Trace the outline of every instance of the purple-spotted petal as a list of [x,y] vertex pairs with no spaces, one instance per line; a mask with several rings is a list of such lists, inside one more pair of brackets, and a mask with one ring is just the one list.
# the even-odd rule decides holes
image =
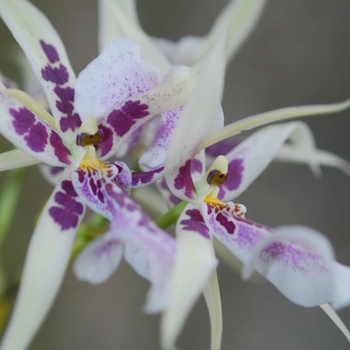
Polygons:
[[131,186],[134,187],[143,187],[148,185],[156,181],[162,177],[164,172],[164,167],[160,167],[160,168],[150,171],[144,172],[133,172],[132,175],[132,182]]
[[75,190],[83,200],[91,209],[112,221],[112,215],[108,199],[106,196],[106,185],[112,182],[117,183],[115,187],[115,200],[122,208],[127,194],[124,190],[129,190],[132,182],[131,172],[125,164],[121,162],[117,162],[106,164],[102,163],[95,159],[94,159],[81,162],[77,170],[72,175],[72,180]]
[[86,281],[92,284],[98,284],[106,281],[117,268],[123,255],[123,245],[118,239],[109,234],[104,234],[106,235],[97,238],[88,245],[78,256],[75,260],[73,268],[76,276],[79,280]]
[[182,106],[181,108],[171,111],[163,113],[162,117],[157,129],[156,134],[152,143],[141,157],[140,156],[139,163],[141,168],[145,170],[152,170],[161,166],[165,165],[166,154],[170,141],[172,135],[175,129],[182,112]]
[[106,115],[109,110],[115,105],[133,96],[156,87],[160,79],[160,75],[158,71],[155,67],[148,64],[141,58],[139,45],[130,40],[125,39],[121,39],[113,42],[94,60],[79,74],[76,86],[75,103],[82,119],[91,114],[97,120]]
[[[161,113],[179,108],[186,102],[190,95],[197,78],[197,71],[186,67],[174,67],[163,79],[157,86],[149,90],[132,95],[121,101],[117,95],[110,97],[118,101],[113,106],[98,122],[103,126],[104,137],[98,145],[98,149],[101,149],[101,157],[106,158],[116,153],[122,146],[125,140],[127,140],[133,132],[157,115]],[[128,84],[124,90],[129,91]],[[92,114],[93,118],[97,116]],[[103,88],[104,94],[106,90]],[[87,110],[86,113],[91,113]]]
[[192,160],[198,152],[202,143],[209,135],[223,126],[223,117],[220,105],[220,101],[222,93],[225,64],[224,56],[225,52],[226,42],[224,36],[219,41],[203,60],[200,74],[198,81],[190,99],[184,107],[181,117],[172,136],[167,154],[165,165],[165,173],[167,184],[172,192],[178,197],[187,200],[193,200],[195,199],[188,175],[188,170]]
[[72,164],[72,157],[69,149],[58,134],[47,121],[39,117],[21,103],[5,90],[0,91],[0,110],[1,114],[0,133],[16,146],[24,151],[31,156],[43,162],[53,166],[66,166]]
[[344,294],[344,290],[348,288],[350,283],[350,268],[335,262],[331,245],[327,238],[311,228],[300,226],[287,226],[276,228],[273,233],[260,242],[254,249],[246,266],[246,273],[248,276],[252,267],[256,269],[279,289],[285,296],[295,303],[304,306],[314,306],[326,303],[331,303],[335,307],[344,307],[350,303],[350,297],[348,291]]
[[203,218],[213,234],[235,256],[242,261],[244,267],[244,276],[249,277],[253,267],[272,283],[288,298],[295,303],[307,307],[319,305],[325,303],[333,303],[336,308],[350,304],[349,293],[344,291],[350,284],[350,268],[346,267],[335,262],[331,246],[329,242],[324,236],[309,228],[298,226],[285,227],[274,230],[259,224],[232,215],[232,211],[216,210],[210,204],[201,203]]
[[76,230],[84,214],[84,206],[74,191],[69,176],[69,169],[62,180],[57,186],[45,206],[39,219],[30,242],[25,262],[19,291],[11,318],[0,347],[2,350],[11,349],[26,349],[39,328],[50,308],[60,287],[69,259]]
[[37,78],[40,82],[44,91],[51,110],[55,118],[57,125],[63,132],[67,132],[67,141],[71,141],[73,131],[80,126],[81,122],[79,117],[74,110],[73,101],[74,95],[75,75],[71,67],[63,45],[58,35],[46,17],[28,1],[18,0],[3,0],[0,5],[0,12],[1,16],[24,51]]
[[144,311],[152,313],[162,311],[167,303],[169,294],[169,276],[176,247],[174,239],[156,226],[144,213],[140,207],[134,200],[125,193],[121,194],[115,183],[108,183],[106,186],[106,196],[108,200],[113,218],[109,232],[123,243],[125,252],[124,256],[126,260],[135,270],[139,274],[151,282],[151,287],[148,294]]
[[170,295],[168,306],[163,314],[161,326],[161,340],[162,348],[168,349],[172,349],[190,311],[206,285],[217,264],[211,239],[206,235],[208,230],[203,227],[203,220],[198,209],[194,206],[190,204],[185,208],[178,221],[176,226],[177,244],[177,251],[175,257],[174,268],[171,276]]
[[313,169],[317,170],[317,161],[313,157],[316,153],[316,147],[311,133],[306,124],[299,122],[293,122],[289,123],[276,125],[266,127],[254,133],[238,145],[230,152],[226,156],[229,164],[227,181],[220,186],[220,191],[218,197],[224,201],[233,199],[243,192],[261,173],[273,159],[286,140],[289,139],[305,154],[312,163]]

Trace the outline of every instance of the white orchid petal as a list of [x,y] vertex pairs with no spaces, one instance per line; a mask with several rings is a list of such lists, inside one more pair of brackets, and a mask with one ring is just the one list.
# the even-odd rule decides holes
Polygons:
[[58,184],[45,206],[35,229],[27,252],[21,284],[12,315],[0,347],[1,350],[22,350],[28,347],[32,339],[35,335],[49,310],[55,298],[61,284],[69,259],[74,239],[75,233],[84,213],[84,207],[74,191],[69,178],[69,170],[67,170],[63,181]]
[[104,134],[102,141],[96,145],[101,159],[105,159],[111,156],[120,148],[133,132],[157,115],[164,112],[176,109],[185,104],[188,99],[197,80],[198,71],[196,70],[184,67],[173,67],[170,74],[163,78],[163,81],[156,87],[150,90],[130,97],[116,105],[109,111],[106,120],[102,120],[99,126],[102,130]]
[[[279,289],[287,298],[296,303],[303,306],[314,306],[326,303],[330,303],[335,307],[342,307],[350,303],[350,297],[348,291],[350,284],[350,268],[341,265],[335,262],[331,246],[329,242],[324,236],[309,228],[300,226],[278,227],[271,236],[262,241],[256,248],[251,256],[251,260],[247,266],[254,265],[255,268]],[[346,290],[346,293],[341,293]]]
[[88,245],[76,258],[74,262],[73,269],[76,276],[79,280],[86,281],[92,284],[99,284],[106,281],[117,268],[123,255],[123,247],[122,243],[112,236],[107,234],[98,237],[90,243]]
[[163,314],[161,325],[161,344],[164,349],[172,349],[190,311],[200,295],[203,288],[207,283],[217,264],[213,249],[213,245],[209,236],[203,236],[206,226],[200,223],[200,211],[190,204],[185,208],[178,221],[176,226],[177,242],[177,251],[175,257],[174,266],[171,278],[170,293],[169,302]]
[[225,126],[223,129],[206,139],[201,146],[201,150],[213,144],[239,133],[244,130],[248,130],[267,124],[292,118],[334,113],[342,111],[350,107],[350,100],[347,100],[339,103],[320,105],[315,105],[291,107],[283,108],[267,112],[244,118],[238,121]]
[[[29,109],[16,98],[6,89],[0,89],[0,130],[1,134],[17,147],[21,149],[30,156],[53,166],[65,166],[70,165],[74,162],[69,147],[70,147],[60,136],[51,125],[51,124],[44,119],[36,115],[35,111],[39,110],[46,113],[38,104],[33,111]],[[25,95],[23,92],[22,97]]]
[[115,183],[111,183],[106,186],[106,197],[109,203],[113,219],[109,230],[109,234],[119,240],[124,244],[124,257],[137,273],[151,282],[151,287],[148,293],[146,303],[144,308],[147,313],[156,313],[162,311],[167,304],[169,296],[169,291],[170,271],[175,252],[176,246],[173,238],[160,229],[145,215],[140,207],[125,192],[121,194]]
[[332,271],[334,276],[333,284],[334,282],[333,294],[332,298],[328,301],[334,309],[342,308],[350,304],[350,298],[349,294],[350,286],[350,267],[341,264],[336,262],[335,261],[332,267]]
[[280,227],[274,230],[264,226],[233,215],[234,204],[230,201],[225,207],[202,203],[201,210],[205,222],[215,237],[229,249],[237,258],[243,262],[244,267],[242,272],[243,278],[249,278],[254,268],[276,286],[278,290],[294,303],[306,307],[315,306],[326,303],[331,303],[333,307],[338,308],[350,304],[350,267],[344,266],[334,261],[334,254],[329,240],[321,234],[310,228],[302,226],[290,226]]
[[14,169],[28,166],[37,164],[41,161],[28,155],[21,150],[17,149],[13,150],[3,153],[0,154],[0,171],[2,171]]
[[211,350],[221,350],[222,332],[222,314],[221,299],[218,281],[217,274],[215,270],[203,291],[203,294],[205,298],[209,312],[211,328]]
[[230,152],[226,155],[229,165],[227,181],[220,186],[219,198],[225,201],[234,199],[244,191],[263,171],[274,158],[277,153],[284,143],[289,139],[295,144],[295,147],[305,154],[308,158],[312,167],[315,172],[319,171],[318,163],[315,157],[316,149],[314,140],[310,130],[307,125],[301,122],[291,122],[291,123],[272,125],[264,128],[251,135],[245,140],[239,144]]
[[226,42],[226,38],[222,37],[201,64],[201,72],[196,86],[190,99],[184,107],[181,117],[172,136],[167,154],[165,165],[165,175],[167,184],[174,195],[185,200],[193,200],[195,196],[192,192],[190,180],[180,181],[179,177],[186,167],[189,168],[189,163],[199,151],[199,147],[203,140],[215,131],[222,127],[223,119],[221,113],[218,113],[218,107],[222,96],[224,73],[225,69],[224,52]]
[[49,111],[49,106],[47,101],[43,90],[38,80],[34,74],[27,59],[22,50],[16,47],[13,51],[13,57],[19,70],[20,74],[20,79],[23,86],[23,90],[37,102],[46,110]]
[[81,125],[80,118],[74,111],[73,98],[74,94],[75,76],[70,64],[63,45],[57,33],[48,20],[37,8],[28,1],[22,0],[2,0],[0,3],[0,13],[2,18],[24,51],[37,78],[40,82],[44,91],[57,125],[65,134],[66,141],[72,141],[74,130]]
[[76,107],[82,119],[89,115],[93,116],[97,120],[105,116],[108,111],[115,105],[134,95],[147,91],[157,86],[160,79],[159,71],[155,67],[148,64],[141,58],[140,46],[131,40],[125,39],[120,39],[113,42],[105,48],[103,52],[95,59],[79,74],[76,85],[75,98]]
[[160,50],[159,51],[145,32],[142,29],[139,24],[137,18],[134,1],[106,0],[100,0],[99,3],[100,24],[99,31],[99,42],[100,52],[104,49],[113,41],[117,39],[126,38],[130,39],[138,43],[141,47],[141,55],[149,64],[153,64],[163,72],[170,66],[167,60]]

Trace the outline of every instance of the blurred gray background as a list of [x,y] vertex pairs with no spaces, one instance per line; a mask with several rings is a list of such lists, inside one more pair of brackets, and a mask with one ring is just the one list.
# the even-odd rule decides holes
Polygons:
[[[350,97],[350,0],[271,0],[253,34],[245,44],[228,69],[223,107],[227,121],[237,120],[246,116],[285,106],[338,102]],[[141,311],[148,285],[124,263],[109,281],[100,286],[92,286],[77,281],[69,269],[56,302],[30,349],[70,350],[159,349],[159,316],[146,316]],[[349,349],[349,344],[320,308],[307,309],[294,305],[267,283],[260,285],[242,281],[238,274],[222,263],[218,270],[223,305],[224,329],[222,349],[260,349],[306,350]],[[272,164],[238,200],[247,206],[249,219],[272,226],[297,223],[311,226],[326,234],[332,241],[339,262],[350,265],[350,178],[335,169],[324,169],[322,178],[316,180],[306,166]],[[144,0],[139,2],[138,12],[145,30],[150,34],[176,40],[185,35],[203,35],[208,31],[213,20],[225,4],[225,0]],[[47,15],[63,39],[74,69],[78,74],[97,54],[97,0],[34,0],[35,4]],[[35,215],[52,189],[33,166],[27,174],[15,221],[3,249],[3,258],[11,274],[20,268],[33,227]],[[319,147],[336,153],[350,161],[350,110],[341,114],[304,119],[312,128]],[[209,349],[209,321],[203,300],[199,300],[178,342],[181,348],[188,350]],[[0,27],[0,69],[14,79],[19,78],[11,63],[9,49],[15,43],[2,21]],[[338,313],[350,328],[350,307]],[[1,140],[2,150],[9,150],[9,144]]]

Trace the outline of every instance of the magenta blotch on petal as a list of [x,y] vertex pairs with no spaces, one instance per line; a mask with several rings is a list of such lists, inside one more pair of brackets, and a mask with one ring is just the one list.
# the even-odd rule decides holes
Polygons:
[[132,101],[128,100],[119,110],[114,110],[109,114],[107,118],[107,122],[113,127],[118,136],[122,136],[126,134],[136,122],[139,119],[141,119],[149,115],[148,108],[148,104],[141,104],[140,101]]
[[48,44],[47,44],[42,40],[40,40],[40,43],[47,57],[51,63],[55,63],[55,62],[59,61],[59,56],[56,49],[52,45]]
[[164,167],[161,167],[157,169],[152,171],[144,172],[133,172],[132,175],[132,187],[140,187],[145,186],[157,180],[161,177],[163,173]]
[[60,206],[54,206],[49,209],[49,213],[56,223],[60,225],[62,230],[67,230],[71,228],[75,228],[79,221],[79,216],[83,214],[84,208],[82,204],[74,199],[77,195],[72,185],[71,181],[66,180],[62,182],[61,188],[64,192],[60,191],[56,193],[54,200]]
[[179,168],[179,172],[174,181],[174,186],[177,190],[181,190],[184,189],[184,194],[189,198],[194,200],[194,196],[195,190],[191,175],[191,159],[188,159],[185,164]]
[[228,166],[228,174],[226,182],[219,186],[220,189],[218,197],[219,199],[223,198],[226,192],[225,190],[227,190],[231,191],[237,189],[240,185],[241,184],[243,175],[244,168],[243,164],[244,160],[239,158],[231,161],[230,162]]
[[54,87],[54,91],[61,101],[56,101],[56,106],[60,112],[68,114],[72,113],[74,108],[73,104],[74,100],[74,89],[69,87],[65,88],[62,88],[58,86]]
[[42,77],[44,80],[52,82],[57,84],[58,85],[62,85],[68,82],[69,78],[69,75],[67,69],[62,64],[57,68],[52,67],[49,65],[45,66],[41,71]]
[[48,142],[48,134],[46,128],[43,124],[39,122],[35,123],[35,116],[32,112],[27,109],[23,107],[17,111],[11,108],[9,111],[14,118],[13,125],[17,134],[21,135],[25,135],[24,139],[31,150],[35,152],[43,152]]
[[188,219],[182,220],[179,224],[183,225],[182,229],[185,230],[198,232],[200,234],[204,237],[210,239],[209,230],[203,219],[202,215],[198,209],[188,209],[185,213],[188,217]]
[[44,125],[40,123],[37,123],[32,126],[29,131],[28,135],[26,135],[24,139],[27,143],[28,147],[30,147],[33,151],[38,152],[43,152],[47,144],[48,134]]
[[113,132],[110,128],[100,124],[99,127],[99,131],[103,134],[103,138],[98,142],[95,145],[96,150],[100,151],[100,157],[102,157],[108,154],[108,152],[112,149],[113,143]]
[[72,155],[69,149],[64,145],[62,140],[60,136],[54,131],[52,129],[50,137],[50,143],[54,149],[54,152],[59,161],[70,166],[71,162],[68,157]]
[[16,110],[11,108],[9,111],[12,116],[13,116],[15,120],[12,123],[14,127],[16,132],[20,135],[22,135],[29,132],[30,129],[35,122],[35,117],[33,113],[27,109],[25,108],[20,108],[17,112]]

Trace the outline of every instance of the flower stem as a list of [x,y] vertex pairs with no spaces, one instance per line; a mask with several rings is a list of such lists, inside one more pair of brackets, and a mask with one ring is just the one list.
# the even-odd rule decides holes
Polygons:
[[186,207],[187,203],[186,201],[182,201],[177,205],[166,213],[154,220],[155,224],[164,229],[173,224],[177,221],[183,210]]

